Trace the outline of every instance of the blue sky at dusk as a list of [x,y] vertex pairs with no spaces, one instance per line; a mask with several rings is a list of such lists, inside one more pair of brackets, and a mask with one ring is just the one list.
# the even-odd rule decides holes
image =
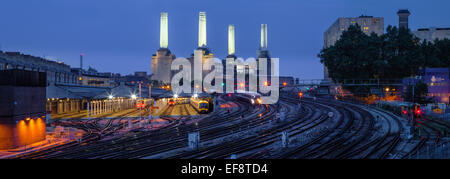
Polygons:
[[317,56],[323,45],[323,32],[339,17],[356,17],[363,14],[385,18],[385,25],[398,25],[397,10],[401,8],[408,8],[412,14],[410,18],[410,28],[414,30],[426,27],[450,27],[450,10],[450,1],[445,0],[291,0],[158,0],[2,0],[0,4],[0,48],[4,51],[16,51],[37,56],[47,56],[75,67],[79,67],[79,53],[85,53],[84,65],[93,67],[103,72],[112,72],[124,75],[139,71],[150,71],[150,58],[159,47],[159,28],[160,12],[167,11],[169,18],[169,49],[178,57],[189,57],[197,45],[198,13],[204,10],[207,14],[207,45],[218,58],[225,58],[227,51],[227,24],[234,24],[236,29],[236,55],[244,58],[255,57],[260,43],[260,23],[268,24],[268,45],[273,57],[280,57],[280,74],[310,79],[323,78],[323,69]]

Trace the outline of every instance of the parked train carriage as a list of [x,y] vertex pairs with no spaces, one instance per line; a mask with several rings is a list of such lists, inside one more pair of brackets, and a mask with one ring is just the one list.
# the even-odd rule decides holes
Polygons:
[[399,114],[406,116],[414,115],[416,117],[421,117],[424,112],[422,108],[419,103],[403,102],[392,102],[380,101],[376,103],[378,103],[382,105],[389,106],[393,111],[397,111],[398,112],[393,112]]
[[175,105],[175,101],[172,99],[170,99],[168,103],[170,107],[171,106],[174,106]]
[[208,113],[209,109],[209,105],[208,101],[196,98],[191,98],[190,100],[190,104],[193,106],[196,111],[202,114]]
[[148,105],[146,101],[142,100],[137,100],[136,103],[136,108],[139,109],[139,108],[143,109],[147,107],[148,107]]
[[238,98],[253,105],[258,105],[262,104],[262,99],[260,94],[256,93],[247,92],[245,93],[239,93],[235,96]]

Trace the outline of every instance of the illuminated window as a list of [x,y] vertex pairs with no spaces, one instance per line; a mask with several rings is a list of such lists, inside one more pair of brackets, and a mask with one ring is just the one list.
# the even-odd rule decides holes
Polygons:
[[375,19],[372,21],[375,23],[377,23],[377,20]]
[[370,28],[366,26],[365,28],[364,26],[364,30],[366,33],[369,29]]

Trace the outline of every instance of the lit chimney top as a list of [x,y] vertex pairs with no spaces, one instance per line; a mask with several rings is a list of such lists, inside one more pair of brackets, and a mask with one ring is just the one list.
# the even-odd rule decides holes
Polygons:
[[161,13],[160,28],[160,48],[168,48],[168,16],[167,12],[163,12]]
[[261,49],[267,49],[268,45],[266,44],[268,44],[267,39],[267,24],[261,24]]
[[235,29],[234,25],[231,25],[231,23],[228,27],[228,55],[234,55],[235,53]]
[[201,47],[206,47],[207,43],[206,34],[206,12],[200,12],[199,15],[199,27],[198,46]]

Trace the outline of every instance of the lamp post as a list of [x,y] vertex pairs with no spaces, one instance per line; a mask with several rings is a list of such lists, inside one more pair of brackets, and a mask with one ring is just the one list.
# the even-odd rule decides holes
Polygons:
[[141,107],[142,102],[141,91],[141,82],[139,82],[139,106],[138,104],[139,108],[139,127],[142,127],[142,117],[141,113],[142,105]]

